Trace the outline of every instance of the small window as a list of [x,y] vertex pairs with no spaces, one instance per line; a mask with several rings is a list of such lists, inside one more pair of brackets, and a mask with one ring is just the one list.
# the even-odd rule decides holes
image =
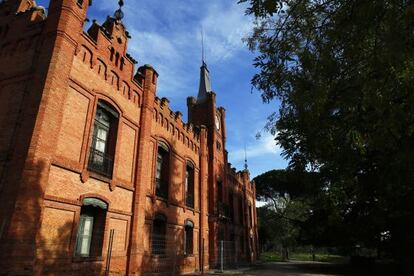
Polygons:
[[114,48],[111,48],[110,51],[110,61],[113,61],[115,50],[114,52]]
[[125,62],[123,57],[121,57],[120,62],[120,69],[122,72]]
[[243,205],[242,198],[240,195],[239,200],[239,222],[242,226],[243,224]]
[[217,150],[219,150],[220,152],[221,148],[221,143],[218,141],[216,141],[216,146]]
[[169,149],[165,143],[161,142],[160,142],[158,146],[157,156],[156,169],[156,180],[155,178],[156,186],[156,196],[162,197],[163,198],[168,199],[169,171]]
[[229,210],[230,220],[233,221],[234,219],[234,206],[233,193],[229,193]]
[[100,100],[98,103],[94,124],[92,141],[90,151],[88,167],[89,170],[110,178],[112,177],[113,163],[115,151],[116,140],[118,120],[118,113],[106,103]]
[[252,212],[252,208],[250,204],[249,206],[249,223],[252,228],[253,226],[253,221]]
[[223,182],[219,181],[217,183],[217,198],[218,202],[222,202],[223,201],[222,192],[223,194],[222,187],[222,183]]
[[187,162],[186,168],[185,185],[185,198],[186,206],[193,208],[194,208],[194,168],[192,164],[193,163]]
[[105,230],[105,225],[107,205],[106,203],[98,199],[94,198],[85,198],[82,205],[77,237],[75,255],[81,257],[88,257],[101,256]]
[[239,241],[240,246],[240,250],[243,254],[245,250],[244,245],[244,238],[242,234],[240,237],[240,243]]
[[194,225],[192,221],[188,220],[187,220],[185,224],[184,233],[184,243],[185,247],[184,250],[185,250],[184,254],[187,255],[193,254],[193,231]]
[[157,255],[163,255],[165,254],[166,244],[166,238],[167,220],[165,216],[160,214],[157,214],[154,219],[153,221],[152,238],[152,254]]
[[115,57],[115,66],[118,66],[120,56],[118,52],[116,52]]

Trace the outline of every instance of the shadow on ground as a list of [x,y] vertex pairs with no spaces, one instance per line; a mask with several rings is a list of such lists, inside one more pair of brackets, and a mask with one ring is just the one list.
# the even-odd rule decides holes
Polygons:
[[402,275],[395,271],[394,267],[388,266],[356,267],[346,264],[336,264],[312,262],[303,262],[295,261],[293,262],[280,262],[264,263],[251,268],[253,269],[244,272],[244,275],[259,276],[291,276],[295,275],[311,276],[324,275],[328,276],[351,275],[361,276],[372,275],[378,276],[387,275]]

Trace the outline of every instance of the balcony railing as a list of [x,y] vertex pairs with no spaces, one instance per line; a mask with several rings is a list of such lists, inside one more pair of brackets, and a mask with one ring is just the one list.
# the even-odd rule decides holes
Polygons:
[[194,208],[194,195],[192,194],[187,194],[186,197],[186,206],[193,208]]
[[168,183],[164,182],[162,179],[156,178],[156,196],[166,199],[168,199]]
[[104,176],[110,178],[112,177],[113,165],[113,158],[109,155],[102,152],[91,147],[90,150],[88,166],[88,170],[95,172]]

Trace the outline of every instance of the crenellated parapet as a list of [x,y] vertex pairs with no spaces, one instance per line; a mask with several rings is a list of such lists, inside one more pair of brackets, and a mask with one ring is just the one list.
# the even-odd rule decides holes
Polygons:
[[183,144],[197,154],[200,152],[200,133],[198,128],[194,127],[194,125],[190,123],[185,123],[182,117],[182,113],[179,111],[173,112],[169,107],[169,100],[166,98],[159,99],[161,98],[156,97],[154,101],[154,109],[153,120],[154,122],[167,130],[175,141],[178,141]]
[[250,172],[247,170],[242,170],[238,171],[233,167],[231,163],[227,163],[226,167],[227,175],[230,184],[232,184],[235,189],[247,191],[249,195],[253,196],[253,193],[255,189],[253,181],[250,181]]
[[112,17],[107,17],[106,21],[101,25],[94,21],[88,31],[83,33],[76,49],[76,58],[90,67],[91,71],[95,72],[111,86],[116,91],[121,94],[137,106],[141,106],[141,101],[143,90],[143,85],[146,78],[141,67],[135,72],[134,66],[138,62],[127,53],[127,42],[130,37],[123,24]]

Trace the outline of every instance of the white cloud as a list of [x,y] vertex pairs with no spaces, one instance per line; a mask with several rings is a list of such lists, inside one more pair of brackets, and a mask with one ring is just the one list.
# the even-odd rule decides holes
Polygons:
[[[172,3],[160,1],[154,1],[153,5],[143,3],[144,7],[128,0],[125,7],[125,18],[127,27],[133,38],[129,44],[129,51],[141,64],[151,63],[160,75],[158,86],[158,94],[169,98],[172,102],[176,100],[183,100],[183,97],[197,94],[199,71],[201,60],[201,40],[200,31],[202,25],[205,33],[206,55],[209,67],[214,67],[216,63],[235,57],[238,51],[246,48],[241,40],[251,28],[250,19],[244,15],[243,8],[235,3],[231,3],[224,1],[190,1],[171,8]],[[108,11],[115,8],[108,4],[100,8]]]
[[222,60],[225,60],[234,56],[237,51],[246,48],[241,39],[245,37],[252,28],[252,22],[248,17],[244,16],[243,7],[234,3],[228,7],[221,4],[215,3],[209,7],[207,15],[202,21],[202,25],[205,31],[205,35],[207,54],[207,60],[215,62]]
[[[257,143],[251,146],[246,147],[247,159],[251,159],[268,154],[274,155],[278,155],[281,153],[281,149],[276,143],[273,136],[267,133],[257,140]],[[229,151],[229,158],[233,163],[237,163],[245,159],[245,153],[244,148],[240,148]]]

